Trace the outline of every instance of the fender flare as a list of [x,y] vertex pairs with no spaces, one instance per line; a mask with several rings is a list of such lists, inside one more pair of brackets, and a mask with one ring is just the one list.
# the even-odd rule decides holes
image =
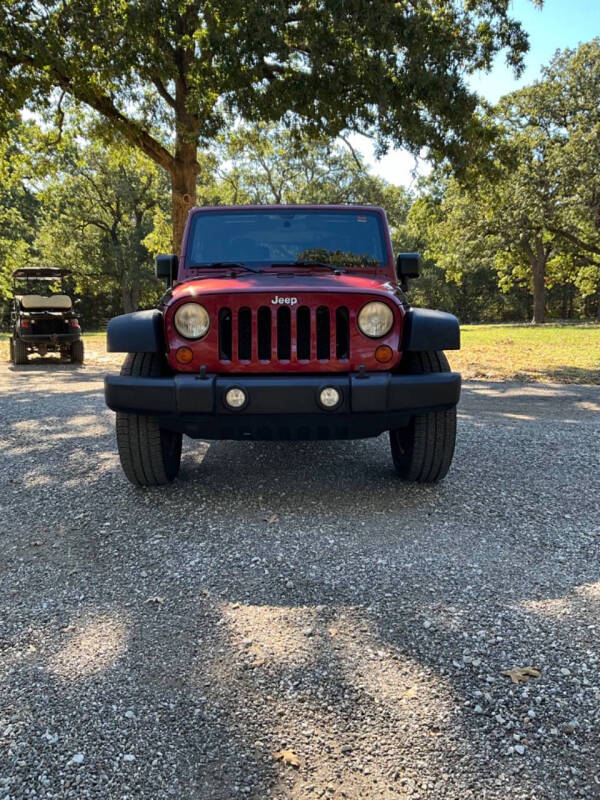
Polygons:
[[107,352],[138,353],[162,353],[164,349],[163,322],[162,313],[157,309],[134,312],[118,316],[110,320],[107,327]]
[[450,313],[426,309],[414,309],[410,308],[406,314],[404,321],[403,345],[402,350],[406,352],[418,352],[438,350],[460,350],[460,328],[458,319]]

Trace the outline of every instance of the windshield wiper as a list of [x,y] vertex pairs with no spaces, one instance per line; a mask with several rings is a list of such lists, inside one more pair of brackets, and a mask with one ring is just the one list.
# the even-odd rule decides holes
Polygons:
[[263,272],[259,267],[251,267],[248,265],[240,262],[226,261],[216,261],[205,264],[193,264],[185,269],[219,268],[221,267],[226,268],[241,268],[256,273]]
[[316,266],[330,269],[335,272],[343,272],[347,271],[343,267],[323,261],[317,261],[297,260],[299,261],[291,262],[271,263],[272,267],[296,266],[305,267]]

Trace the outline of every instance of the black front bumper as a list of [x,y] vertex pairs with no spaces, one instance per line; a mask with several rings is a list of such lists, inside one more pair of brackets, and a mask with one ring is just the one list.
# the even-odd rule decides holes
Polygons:
[[[177,375],[172,377],[150,378],[127,376],[106,376],[105,381],[106,404],[113,410],[157,416],[162,427],[181,431],[195,438],[224,439],[342,439],[375,436],[384,431],[406,425],[412,415],[453,408],[459,400],[461,379],[457,372],[416,375],[398,375],[387,373],[375,373],[336,375],[205,375]],[[243,389],[249,401],[241,410],[232,410],[225,405],[225,392],[234,387]],[[319,404],[319,392],[326,387],[334,387],[340,392],[341,401],[337,408],[328,411]]]

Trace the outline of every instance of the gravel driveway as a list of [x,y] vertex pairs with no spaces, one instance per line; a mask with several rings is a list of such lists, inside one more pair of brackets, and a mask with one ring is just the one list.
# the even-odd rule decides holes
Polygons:
[[[185,443],[181,480],[167,489],[137,491],[125,481],[116,456],[112,414],[103,407],[100,372],[50,364],[0,369],[0,800],[23,798],[319,798],[600,798],[600,387],[470,383],[464,388],[456,460],[445,483],[432,487],[402,485],[393,472],[386,438],[352,443]],[[514,667],[533,667],[533,675],[516,683],[501,673]]]

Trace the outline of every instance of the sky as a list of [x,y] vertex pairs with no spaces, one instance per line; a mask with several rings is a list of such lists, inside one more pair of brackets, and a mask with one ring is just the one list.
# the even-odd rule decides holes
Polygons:
[[[478,74],[472,77],[469,82],[473,89],[484,96],[489,102],[495,102],[504,94],[531,83],[540,77],[541,67],[549,62],[557,49],[571,48],[600,35],[600,0],[545,0],[542,10],[537,9],[530,0],[514,0],[511,4],[511,15],[522,23],[529,36],[530,49],[525,58],[525,69],[520,79],[515,79],[511,69],[505,65],[505,54],[498,54],[492,72]],[[405,151],[399,150],[393,151],[379,161],[374,160],[371,144],[366,138],[356,136],[352,143],[362,152],[374,172],[392,183],[410,186],[414,180],[415,162],[413,157]],[[426,164],[419,164],[419,173],[427,172]]]

